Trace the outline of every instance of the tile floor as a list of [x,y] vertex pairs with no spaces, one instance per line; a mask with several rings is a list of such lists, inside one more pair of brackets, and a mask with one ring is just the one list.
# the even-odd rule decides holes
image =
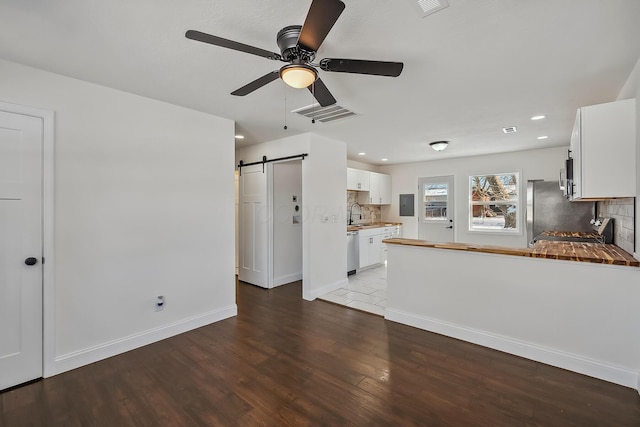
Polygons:
[[387,294],[386,269],[386,263],[379,266],[359,272],[348,277],[349,283],[347,287],[338,289],[318,297],[319,299],[354,308],[364,311],[383,316],[385,311]]

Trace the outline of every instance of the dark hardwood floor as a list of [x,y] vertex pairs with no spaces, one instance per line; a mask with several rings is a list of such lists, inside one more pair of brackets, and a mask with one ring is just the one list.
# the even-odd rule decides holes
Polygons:
[[321,301],[302,301],[300,283],[267,290],[240,283],[238,287],[238,316],[118,356],[0,394],[0,426],[323,426],[412,426],[640,426],[640,398],[634,390],[384,320],[383,318]]

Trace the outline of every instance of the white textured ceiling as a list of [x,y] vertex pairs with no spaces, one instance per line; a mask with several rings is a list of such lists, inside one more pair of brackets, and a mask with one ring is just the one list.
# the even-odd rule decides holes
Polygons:
[[[313,103],[309,91],[288,88],[278,80],[245,97],[230,96],[230,92],[280,66],[278,62],[185,39],[185,30],[194,29],[276,52],[275,33],[286,25],[302,24],[311,1],[299,0],[57,0],[1,0],[0,5],[0,58],[233,119],[239,132],[247,137],[241,144],[252,144],[310,131],[347,142],[349,158],[381,165],[381,157],[396,163],[567,145],[577,107],[614,100],[640,55],[640,0],[449,0],[449,7],[422,19],[413,0],[345,0],[346,8],[318,53],[317,59],[328,57],[403,61],[406,67],[399,78],[321,72],[321,76],[339,104],[360,114],[357,118],[323,124],[286,112]],[[438,153],[427,148],[430,140],[451,140],[448,150]],[[517,134],[502,134],[501,127],[518,126]],[[546,113],[546,120],[531,122],[530,116]],[[549,139],[541,141],[535,137],[548,134]]]

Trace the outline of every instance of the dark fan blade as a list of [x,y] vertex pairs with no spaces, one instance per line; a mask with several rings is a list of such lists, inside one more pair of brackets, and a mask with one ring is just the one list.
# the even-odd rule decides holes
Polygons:
[[309,91],[311,92],[322,107],[324,107],[335,104],[337,102],[321,79],[318,77],[313,84],[308,87]]
[[364,74],[394,77],[396,77],[400,75],[403,69],[403,63],[399,62],[372,61],[366,60],[342,59],[330,58],[326,58],[320,61],[320,68],[325,71]]
[[282,60],[281,55],[280,54],[230,40],[193,30],[188,30],[185,35],[188,38],[194,40],[211,44],[222,47],[247,53],[267,58],[273,60]]
[[273,81],[279,78],[279,71],[274,71],[267,74],[240,88],[231,93],[231,95],[240,96],[244,96],[252,92]]
[[313,0],[299,36],[298,44],[305,49],[313,52],[317,51],[331,29],[345,8],[345,4],[339,0]]

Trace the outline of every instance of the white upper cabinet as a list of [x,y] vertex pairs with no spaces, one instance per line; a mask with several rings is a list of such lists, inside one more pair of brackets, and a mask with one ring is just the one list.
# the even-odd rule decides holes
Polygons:
[[351,168],[347,168],[347,190],[365,191],[369,191],[370,185],[370,172]]
[[572,200],[598,199],[636,196],[636,125],[635,98],[609,103],[583,107],[578,110],[571,140],[571,155],[573,159],[573,193]]
[[385,205],[391,204],[391,179],[390,175],[373,172],[369,172],[369,189],[368,193],[363,193],[359,194],[359,204]]

